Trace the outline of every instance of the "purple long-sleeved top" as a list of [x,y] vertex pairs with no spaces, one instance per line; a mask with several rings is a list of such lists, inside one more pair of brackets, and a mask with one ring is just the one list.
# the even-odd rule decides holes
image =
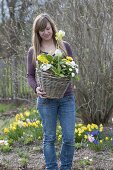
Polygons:
[[[27,59],[27,74],[28,84],[31,86],[35,93],[36,93],[36,87],[40,86],[38,85],[40,84],[37,84],[36,80],[35,76],[36,78],[35,73],[36,73],[35,69],[36,71],[35,64],[33,62],[33,51],[34,51],[32,47],[31,47],[28,52]],[[69,43],[68,43],[64,41],[64,44],[67,51],[68,56],[71,56],[73,59],[73,54],[70,46]],[[70,83],[64,95],[65,96],[71,94],[72,94],[73,90],[71,83]]]

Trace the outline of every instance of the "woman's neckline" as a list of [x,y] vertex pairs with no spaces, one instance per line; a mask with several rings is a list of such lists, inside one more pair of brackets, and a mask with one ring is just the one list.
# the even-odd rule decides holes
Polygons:
[[[48,53],[50,52],[46,52],[41,50],[41,53],[50,54]],[[54,55],[56,54],[54,53],[52,54],[49,55],[55,56]]]

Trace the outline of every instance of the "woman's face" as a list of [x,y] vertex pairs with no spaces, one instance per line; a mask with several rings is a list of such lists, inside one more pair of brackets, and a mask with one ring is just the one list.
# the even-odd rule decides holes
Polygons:
[[39,30],[39,34],[43,41],[44,40],[46,41],[52,39],[53,33],[52,28],[49,22],[48,21],[46,28],[44,30],[40,31]]

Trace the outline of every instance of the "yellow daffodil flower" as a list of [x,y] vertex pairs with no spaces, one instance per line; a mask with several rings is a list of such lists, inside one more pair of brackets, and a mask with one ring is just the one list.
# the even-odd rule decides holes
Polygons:
[[28,117],[30,116],[30,112],[29,111],[25,111],[27,112],[24,112],[24,115]]
[[5,134],[9,133],[9,129],[8,128],[4,128],[4,133],[7,133]]
[[56,34],[56,35],[55,39],[59,41],[61,41],[64,36],[65,36],[65,32],[61,30],[59,30]]

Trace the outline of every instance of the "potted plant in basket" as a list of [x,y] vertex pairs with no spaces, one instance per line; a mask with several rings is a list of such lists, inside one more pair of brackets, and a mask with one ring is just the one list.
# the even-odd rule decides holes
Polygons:
[[65,35],[65,32],[60,30],[60,31],[56,33],[57,47],[57,48],[53,57],[51,54],[41,53],[41,54],[37,56],[36,69],[38,77],[38,80],[43,90],[45,91],[48,98],[62,98],[72,78],[74,78],[78,77],[78,65],[74,62],[73,58],[69,56],[65,56],[59,47],[59,43]]

